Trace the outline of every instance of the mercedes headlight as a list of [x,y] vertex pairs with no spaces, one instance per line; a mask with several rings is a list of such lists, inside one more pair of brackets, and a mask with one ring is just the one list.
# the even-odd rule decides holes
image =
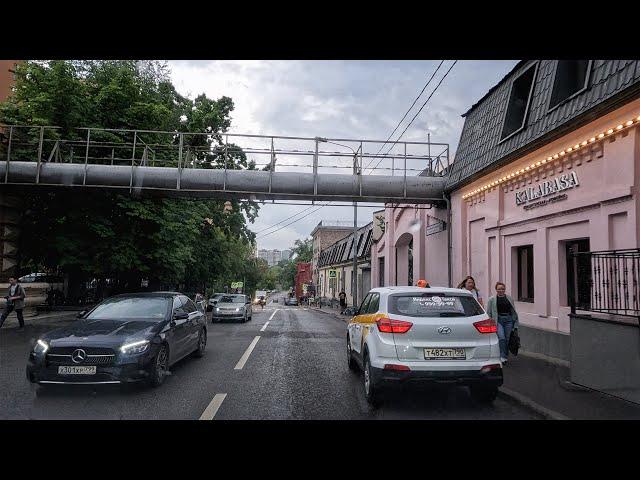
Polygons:
[[147,340],[142,340],[123,345],[120,347],[120,351],[125,354],[139,354],[145,352],[149,348],[150,342]]
[[40,339],[39,338],[34,346],[33,352],[39,354],[45,354],[47,350],[48,352],[49,346],[45,341],[44,341]]

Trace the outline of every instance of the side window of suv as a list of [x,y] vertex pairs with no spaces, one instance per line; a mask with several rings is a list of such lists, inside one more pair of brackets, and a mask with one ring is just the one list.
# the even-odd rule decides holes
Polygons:
[[368,294],[364,299],[362,303],[358,312],[359,315],[363,315],[368,313],[368,306],[372,296],[372,294]]
[[182,300],[181,302],[181,297],[174,297],[173,302],[173,314],[187,312],[187,311],[184,307]]
[[197,308],[195,304],[192,300],[185,296],[181,295],[180,298],[184,306],[184,310],[188,313],[192,313],[197,311]]
[[377,312],[379,308],[379,302],[380,298],[379,294],[375,293],[373,293],[368,308],[368,313],[370,314],[377,313]]

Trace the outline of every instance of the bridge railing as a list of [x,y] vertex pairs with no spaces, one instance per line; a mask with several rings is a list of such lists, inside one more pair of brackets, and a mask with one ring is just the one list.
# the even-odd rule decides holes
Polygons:
[[380,140],[238,134],[225,132],[190,132],[92,128],[63,129],[55,126],[0,125],[0,161],[6,160],[4,179],[6,183],[11,162],[16,161],[92,164],[159,167],[239,169],[254,169],[270,171],[311,173],[404,176],[444,176],[449,169],[449,145],[443,143],[404,141],[389,143]]

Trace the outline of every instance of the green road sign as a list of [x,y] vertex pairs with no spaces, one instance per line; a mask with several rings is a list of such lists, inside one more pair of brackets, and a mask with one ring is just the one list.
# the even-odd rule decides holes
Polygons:
[[243,288],[243,282],[232,282],[231,284],[231,288],[234,289],[239,288]]
[[329,278],[337,278],[337,271],[335,270],[329,270]]

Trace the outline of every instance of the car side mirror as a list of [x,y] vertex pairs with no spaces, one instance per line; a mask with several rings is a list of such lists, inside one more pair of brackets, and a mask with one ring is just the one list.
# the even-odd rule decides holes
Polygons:
[[189,314],[185,312],[178,312],[180,313],[176,313],[173,315],[173,319],[176,320],[188,319],[189,318]]
[[79,312],[76,317],[79,319],[84,317],[85,314],[86,316],[87,310],[82,310],[84,311]]

